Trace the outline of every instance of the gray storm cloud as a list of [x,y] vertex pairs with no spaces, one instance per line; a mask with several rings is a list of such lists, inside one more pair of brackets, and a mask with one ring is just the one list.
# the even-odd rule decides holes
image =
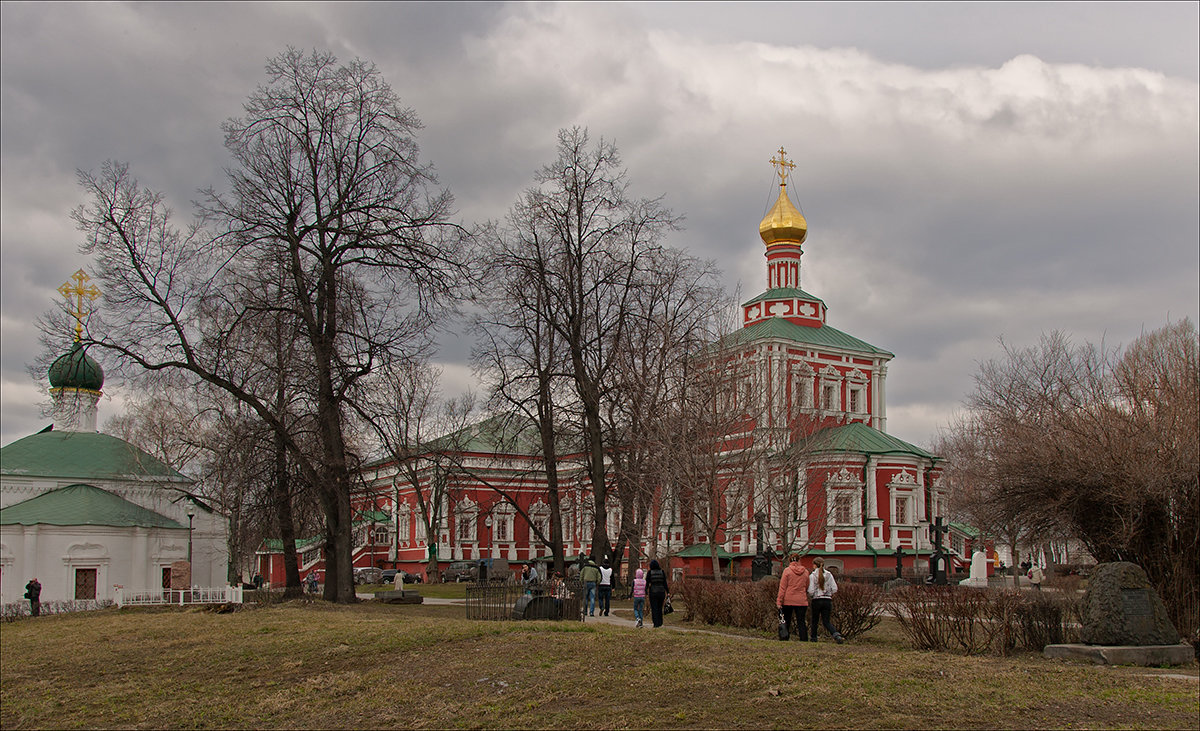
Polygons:
[[[764,265],[756,228],[773,191],[769,156],[782,144],[798,161],[795,192],[811,227],[804,260],[804,287],[829,303],[831,324],[898,354],[889,372],[889,432],[925,444],[968,390],[977,362],[996,355],[999,335],[1019,344],[1035,341],[1043,330],[1062,329],[1088,339],[1124,342],[1172,317],[1198,317],[1198,84],[1162,47],[1195,47],[1195,24],[1182,28],[1175,6],[1150,6],[1138,16],[1139,29],[1159,18],[1154,41],[1110,51],[1109,30],[1060,32],[1057,47],[1028,29],[1040,13],[1071,20],[1064,7],[1009,5],[977,52],[962,47],[962,6],[943,6],[942,24],[929,22],[930,8],[870,6],[910,43],[901,48],[878,32],[851,32],[864,7],[814,5],[782,6],[746,7],[735,22],[722,6],[690,6],[686,25],[669,22],[668,5],[484,5],[451,3],[380,5],[0,5],[0,153],[0,221],[2,441],[6,443],[45,426],[35,407],[45,389],[24,372],[38,352],[34,317],[53,306],[56,287],[85,262],[67,214],[82,201],[73,174],[112,158],[128,161],[143,183],[164,190],[185,218],[197,188],[221,184],[225,158],[219,126],[262,79],[262,63],[288,45],[371,59],[426,126],[418,138],[467,221],[497,220],[553,153],[556,129],[578,124],[618,144],[639,195],[662,195],[687,225],[669,241],[716,261],[746,298],[764,288]],[[450,389],[468,386],[464,344],[455,341],[442,356]],[[1130,24],[1126,5],[1082,5],[1090,13]],[[787,24],[801,30],[785,37],[770,29]],[[106,403],[100,417],[113,416],[119,403]]]

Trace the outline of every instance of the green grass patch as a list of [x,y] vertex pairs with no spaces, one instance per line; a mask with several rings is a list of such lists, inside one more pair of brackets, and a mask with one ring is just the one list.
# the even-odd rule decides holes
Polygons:
[[[1004,658],[915,652],[899,647],[887,622],[858,642],[848,644],[783,642],[752,634],[632,629],[598,623],[468,622],[461,607],[367,603],[351,606],[290,602],[226,614],[196,610],[118,610],[26,620],[0,626],[0,724],[4,729],[125,727],[138,728],[790,728],[799,726],[859,728],[1195,728],[1199,710],[1195,677],[1177,678],[1156,670],[1068,664],[1028,654]],[[1196,675],[1195,666],[1168,672]]]

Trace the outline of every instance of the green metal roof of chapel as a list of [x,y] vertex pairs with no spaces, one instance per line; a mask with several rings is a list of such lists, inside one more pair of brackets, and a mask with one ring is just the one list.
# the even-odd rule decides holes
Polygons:
[[771,317],[741,329],[726,336],[720,341],[720,347],[744,344],[763,339],[781,339],[808,345],[834,348],[871,355],[880,355],[890,358],[894,357],[893,353],[879,348],[830,326],[812,327],[798,325],[780,317]]
[[0,525],[35,525],[39,524],[65,526],[92,525],[126,527],[132,526],[183,529],[183,525],[173,520],[102,489],[90,485],[76,484],[50,491],[0,510]]
[[48,477],[86,481],[105,479],[152,479],[175,482],[191,482],[188,478],[156,458],[131,444],[111,435],[93,432],[47,431],[22,438],[0,449],[0,474],[13,476]]

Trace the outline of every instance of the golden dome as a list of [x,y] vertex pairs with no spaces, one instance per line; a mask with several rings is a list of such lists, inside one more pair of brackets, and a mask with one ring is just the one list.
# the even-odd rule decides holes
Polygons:
[[807,222],[803,216],[788,199],[786,192],[786,182],[780,185],[780,193],[779,198],[760,224],[760,236],[767,246],[786,243],[795,244],[801,244],[805,241],[807,233]]

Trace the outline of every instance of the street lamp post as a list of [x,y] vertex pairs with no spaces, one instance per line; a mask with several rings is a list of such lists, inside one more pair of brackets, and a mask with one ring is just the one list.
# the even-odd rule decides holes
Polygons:
[[189,502],[186,509],[186,514],[189,520],[188,550],[187,559],[190,567],[193,557],[193,522],[195,514],[195,507],[193,503]]

